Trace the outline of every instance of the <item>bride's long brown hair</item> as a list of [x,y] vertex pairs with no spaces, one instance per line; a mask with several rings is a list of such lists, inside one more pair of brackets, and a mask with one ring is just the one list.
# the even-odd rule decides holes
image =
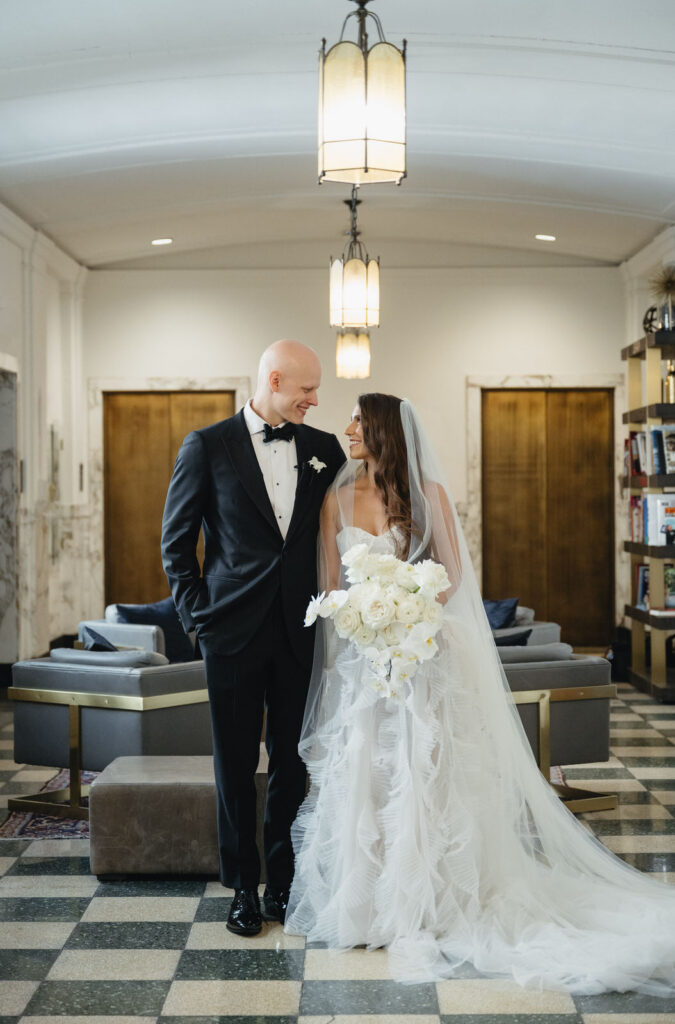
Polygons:
[[379,393],[366,393],[358,397],[364,445],[377,465],[373,480],[382,494],[389,529],[397,527],[403,531],[406,543],[402,546],[407,554],[413,529],[411,510],[407,450],[400,413],[401,399],[391,395]]

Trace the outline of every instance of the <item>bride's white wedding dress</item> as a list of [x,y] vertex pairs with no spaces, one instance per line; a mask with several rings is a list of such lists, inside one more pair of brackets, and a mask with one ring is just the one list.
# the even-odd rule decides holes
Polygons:
[[[315,740],[316,756],[308,760],[312,787],[293,827],[296,869],[285,928],[332,947],[388,947],[393,976],[405,982],[452,976],[467,961],[485,975],[510,976],[522,985],[588,993],[634,989],[663,996],[675,991],[675,894],[666,885],[640,874],[615,857],[560,805],[520,740],[509,715],[491,715],[489,692],[478,683],[486,673],[485,639],[454,615],[451,600],[446,607],[437,656],[419,668],[406,699],[386,699],[365,683],[365,659],[350,645],[336,640],[328,666],[323,711]],[[356,543],[367,543],[374,553],[395,552],[392,531],[377,537],[348,525],[336,536],[340,554]],[[512,779],[527,779],[527,796],[520,799]]]

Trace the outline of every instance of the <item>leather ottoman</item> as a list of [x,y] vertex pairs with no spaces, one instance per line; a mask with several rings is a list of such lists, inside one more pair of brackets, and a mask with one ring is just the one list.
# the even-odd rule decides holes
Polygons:
[[[92,872],[103,880],[128,875],[219,875],[219,866],[216,815],[216,794],[212,756],[131,756],[115,758],[91,785],[89,802],[90,816],[90,862]],[[257,807],[257,841],[262,863],[262,832],[267,783],[267,755],[263,744],[256,777]]]

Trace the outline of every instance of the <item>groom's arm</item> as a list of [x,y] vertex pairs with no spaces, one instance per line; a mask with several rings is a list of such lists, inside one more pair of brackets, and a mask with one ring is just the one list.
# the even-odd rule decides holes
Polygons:
[[187,633],[195,628],[193,614],[197,600],[204,588],[196,552],[203,514],[209,488],[208,468],[203,441],[198,433],[192,432],[185,439],[179,451],[168,491],[163,515],[161,548],[164,569],[168,579],[178,614]]

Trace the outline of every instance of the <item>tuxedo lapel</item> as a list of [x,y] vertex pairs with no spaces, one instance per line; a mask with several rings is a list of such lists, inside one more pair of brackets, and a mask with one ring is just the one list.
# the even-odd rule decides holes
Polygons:
[[261,469],[253,447],[250,434],[242,410],[234,418],[228,434],[223,436],[222,440],[227,450],[234,468],[242,485],[249,495],[253,503],[277,534],[281,536],[271,504]]
[[312,454],[309,449],[309,442],[308,433],[301,424],[297,429],[295,438],[298,473],[293,511],[286,538],[287,542],[294,531],[299,527],[310,504],[308,492],[315,481],[316,473],[308,464]]

